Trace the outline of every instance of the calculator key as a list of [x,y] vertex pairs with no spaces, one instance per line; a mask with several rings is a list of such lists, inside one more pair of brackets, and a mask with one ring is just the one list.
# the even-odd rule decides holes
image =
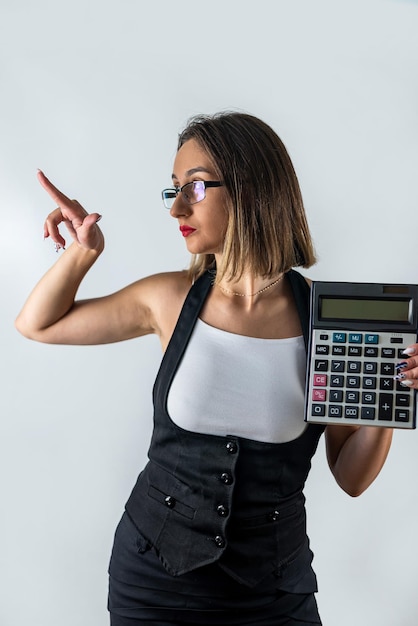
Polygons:
[[329,401],[332,402],[342,402],[343,400],[343,391],[339,389],[331,389],[329,393]]
[[404,348],[399,348],[397,352],[398,359],[399,358],[404,360],[408,358],[409,358],[408,355],[403,354]]
[[409,392],[410,394],[412,390],[408,387],[405,386],[400,383],[400,381],[396,381],[395,387],[396,391],[408,393]]
[[359,401],[359,392],[355,391],[347,391],[346,394],[346,402],[349,403],[353,403],[357,404]]
[[332,346],[332,354],[336,356],[345,356],[346,354],[346,346],[337,344]]
[[374,377],[364,377],[363,380],[363,388],[370,389],[375,389],[377,384],[376,378]]
[[374,358],[378,356],[378,348],[369,346],[366,346],[364,352],[364,356],[368,358]]
[[381,353],[382,357],[385,358],[395,358],[395,349],[393,348],[389,348],[383,347]]
[[350,361],[348,362],[348,366],[347,368],[349,373],[353,373],[360,372],[361,370],[361,362],[359,361]]
[[392,419],[393,399],[392,394],[381,393],[379,397],[379,409],[378,420],[386,420],[390,421]]
[[359,415],[359,408],[357,407],[345,407],[344,412],[344,417],[347,418],[354,419],[358,419]]
[[386,391],[390,391],[393,390],[394,386],[394,380],[391,378],[381,378],[380,381],[380,390]]
[[406,394],[396,394],[395,403],[397,407],[409,407],[410,400],[410,396]]
[[344,378],[343,376],[335,375],[331,375],[330,378],[330,386],[333,387],[343,387],[344,385]]
[[327,341],[329,338],[330,337],[326,334],[320,334],[320,340],[325,341]]
[[349,333],[349,343],[352,343],[359,344],[363,342],[363,334],[361,333]]
[[312,407],[311,413],[313,417],[320,417],[325,416],[325,404],[313,404]]
[[331,371],[336,372],[343,372],[345,369],[345,361],[339,360],[335,360],[331,361]]
[[376,415],[375,408],[373,407],[363,407],[365,406],[361,407],[361,418],[363,419],[367,419],[371,420],[375,419],[375,413]]
[[361,378],[358,376],[347,376],[346,383],[347,387],[354,388],[360,388],[360,382]]
[[334,332],[333,335],[333,342],[336,343],[345,343],[346,341],[346,333],[338,332]]
[[327,375],[321,374],[314,374],[313,379],[313,384],[315,387],[319,387],[326,386],[327,384]]
[[362,403],[365,404],[375,404],[376,402],[376,393],[374,392],[363,392],[362,395]]
[[365,337],[365,343],[368,344],[378,344],[379,340],[379,335],[375,334],[366,334]]
[[395,367],[394,363],[390,363],[384,362],[380,364],[380,374],[384,376],[393,376],[395,372]]
[[342,412],[343,410],[341,405],[330,405],[328,409],[328,416],[330,417],[337,418],[341,418],[342,416]]
[[363,365],[363,372],[367,374],[376,374],[377,372],[377,362],[364,362]]
[[313,402],[325,402],[326,400],[326,390],[324,389],[316,388],[312,390],[312,398]]
[[327,345],[316,345],[316,348],[315,353],[318,355],[325,355],[329,354],[329,346]]
[[317,359],[316,361],[315,359],[315,371],[327,371],[328,369],[328,364],[329,364],[328,360],[321,360]]
[[348,349],[348,355],[351,356],[361,356],[362,354],[362,347],[358,346],[349,346]]
[[397,409],[395,411],[395,421],[402,422],[408,422],[409,420],[409,410]]

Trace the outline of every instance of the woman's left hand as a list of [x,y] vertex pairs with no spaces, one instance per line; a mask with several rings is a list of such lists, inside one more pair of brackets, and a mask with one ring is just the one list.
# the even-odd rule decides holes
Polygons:
[[399,362],[396,366],[397,373],[395,378],[404,386],[409,388],[418,389],[418,343],[409,345],[404,352],[405,354],[405,359]]

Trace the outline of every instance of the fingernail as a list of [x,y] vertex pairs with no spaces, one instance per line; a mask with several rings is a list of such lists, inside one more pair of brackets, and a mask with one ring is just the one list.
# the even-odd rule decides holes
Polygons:
[[396,370],[399,370],[404,368],[408,366],[408,363],[404,361],[395,365]]
[[402,353],[410,356],[415,354],[416,352],[417,351],[413,348],[406,348]]
[[102,219],[102,215],[99,215],[97,219],[96,218],[96,223]]
[[408,387],[412,386],[415,383],[412,380],[408,379],[406,380],[404,380],[400,381],[400,385],[401,384]]
[[401,373],[394,376],[394,380],[398,380],[398,381],[402,380],[406,378],[406,374],[402,373]]

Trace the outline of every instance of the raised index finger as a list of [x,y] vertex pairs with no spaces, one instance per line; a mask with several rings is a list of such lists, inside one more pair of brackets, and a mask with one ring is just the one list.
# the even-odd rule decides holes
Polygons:
[[64,194],[60,190],[54,186],[41,170],[38,170],[38,179],[41,184],[50,196],[58,206],[63,207],[70,208],[73,202]]

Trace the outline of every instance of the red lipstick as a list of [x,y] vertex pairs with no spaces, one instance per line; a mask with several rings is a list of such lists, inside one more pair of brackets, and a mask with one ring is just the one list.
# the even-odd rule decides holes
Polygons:
[[197,230],[187,225],[182,225],[179,227],[183,237],[187,237],[194,232]]

